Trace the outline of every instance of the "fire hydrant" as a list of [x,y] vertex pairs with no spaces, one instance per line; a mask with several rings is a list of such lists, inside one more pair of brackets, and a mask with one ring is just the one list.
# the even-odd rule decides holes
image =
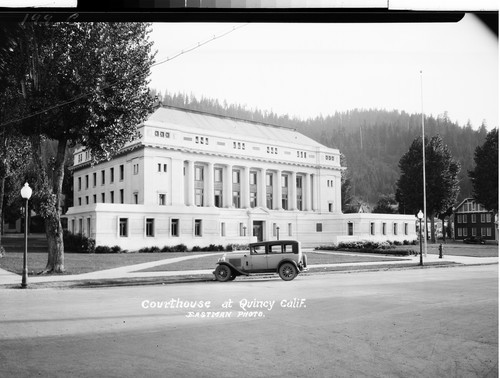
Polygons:
[[443,258],[443,246],[441,243],[439,246],[439,258]]

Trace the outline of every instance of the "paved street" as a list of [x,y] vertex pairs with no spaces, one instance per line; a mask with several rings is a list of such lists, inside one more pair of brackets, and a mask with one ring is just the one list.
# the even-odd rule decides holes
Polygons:
[[221,283],[217,282],[90,289],[6,289],[0,291],[0,341],[0,376],[11,377],[79,377],[96,376],[227,377],[242,376],[265,377],[350,377],[498,377],[498,265],[464,267],[328,274],[301,276],[288,283],[277,278]]

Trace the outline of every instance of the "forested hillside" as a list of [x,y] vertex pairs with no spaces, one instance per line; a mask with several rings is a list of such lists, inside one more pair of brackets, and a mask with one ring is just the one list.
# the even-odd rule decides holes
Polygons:
[[[353,197],[373,205],[381,195],[394,194],[396,181],[400,174],[398,164],[401,157],[408,149],[413,139],[421,135],[421,115],[396,111],[356,109],[341,113],[332,111],[332,115],[303,120],[256,109],[248,109],[244,106],[224,103],[220,103],[216,100],[203,98],[198,99],[190,95],[165,93],[159,97],[163,104],[272,124],[291,127],[329,147],[338,148],[345,156],[351,179]],[[461,163],[459,201],[472,195],[472,187],[466,172],[474,167],[474,149],[485,141],[487,131],[485,125],[474,125],[475,131],[470,124],[464,127],[450,121],[445,114],[437,117],[425,117],[425,132],[428,137],[440,134],[454,156]]]

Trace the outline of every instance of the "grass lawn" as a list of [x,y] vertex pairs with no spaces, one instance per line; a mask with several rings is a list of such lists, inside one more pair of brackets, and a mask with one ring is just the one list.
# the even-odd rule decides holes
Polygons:
[[[385,261],[393,261],[396,259],[369,255],[371,256],[354,256],[338,255],[331,253],[324,253],[306,252],[308,265],[323,264],[330,264],[347,263],[362,262]],[[140,272],[171,271],[198,270],[205,269],[215,269],[217,260],[219,256],[209,256],[205,257],[199,258],[193,260],[183,261],[170,264],[161,265],[143,270]]]
[[[184,256],[201,255],[208,252],[185,252],[151,253],[100,254],[81,254],[66,252],[65,257],[65,264],[66,274],[79,274],[137,264]],[[498,245],[491,243],[484,245],[473,245],[456,242],[443,243],[444,254],[480,257],[498,257]],[[370,254],[363,256],[355,256],[328,254],[308,252],[308,264],[331,264],[356,262],[385,261],[390,259],[382,255],[378,256]],[[194,270],[214,268],[219,256],[215,255],[154,267],[145,271],[152,271]],[[22,274],[23,254],[18,244],[22,246],[23,240],[11,241],[3,238],[2,242],[9,242],[13,245],[8,245],[6,256],[0,259],[0,268],[19,274]],[[28,266],[29,274],[35,274],[44,270],[47,260],[47,252],[28,251]],[[438,244],[428,243],[428,254],[438,254]],[[404,246],[419,252],[419,245],[414,246]],[[35,243],[30,240],[30,247]],[[39,249],[43,249],[42,244]]]
[[[498,244],[489,241],[486,245],[470,244],[466,244],[462,242],[449,241],[445,244],[443,244],[443,254],[446,255],[446,254],[458,256],[483,257],[498,257],[499,253]],[[439,254],[439,243],[428,243],[428,253],[433,254]],[[420,245],[413,245],[411,246],[403,246],[418,252],[419,252]]]
[[[64,263],[67,274],[79,274],[143,263],[196,254],[203,254],[203,252],[191,253],[193,252],[173,252],[171,253],[137,253],[115,254],[91,254],[65,253],[64,258]],[[7,252],[4,258],[0,258],[0,268],[6,270],[19,274],[22,274],[23,260],[23,254],[18,252]],[[34,252],[36,253],[28,253],[28,268],[29,274],[36,274],[44,270],[47,262],[47,253]],[[217,257],[214,257],[214,261],[217,261]]]

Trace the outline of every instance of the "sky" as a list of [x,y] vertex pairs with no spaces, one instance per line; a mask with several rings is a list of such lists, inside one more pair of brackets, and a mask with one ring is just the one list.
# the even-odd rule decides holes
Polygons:
[[459,23],[338,24],[330,23],[154,23],[150,38],[154,43],[153,50],[157,51],[156,62],[163,62],[152,68],[150,87],[162,92],[193,94],[198,98],[205,97],[284,115],[305,119],[355,109],[383,109],[420,113],[422,109],[426,115],[438,116],[447,113],[450,120],[464,126],[469,121],[476,130],[485,119],[488,130],[498,126],[499,85],[498,38],[472,14],[467,14]]

